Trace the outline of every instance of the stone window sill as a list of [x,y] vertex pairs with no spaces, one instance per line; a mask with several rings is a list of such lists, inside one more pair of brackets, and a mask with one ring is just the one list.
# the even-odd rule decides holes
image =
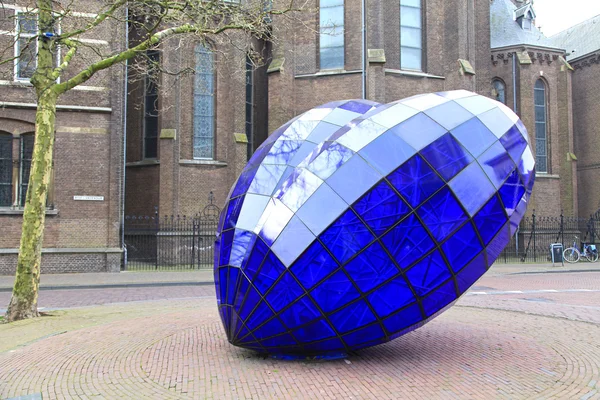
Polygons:
[[146,159],[144,160],[132,162],[128,162],[126,163],[126,167],[136,167],[155,166],[160,165],[160,161],[155,159]]
[[535,178],[538,179],[560,179],[559,175],[543,173],[536,173]]
[[385,73],[387,74],[400,75],[414,77],[423,78],[440,79],[444,80],[445,78],[446,77],[429,74],[424,72],[407,70],[389,69],[385,69]]
[[322,70],[314,74],[306,74],[296,75],[295,77],[296,79],[307,78],[311,78],[331,76],[344,75],[354,74],[358,74],[362,72],[361,70],[345,71],[347,70]]
[[184,159],[179,161],[180,166],[181,165],[202,166],[223,167],[227,167],[228,163],[224,161],[213,160],[203,159]]
[[[16,208],[0,207],[0,215],[21,215],[24,213],[24,209]],[[60,214],[58,209],[47,209],[46,211],[45,209],[45,214],[51,216]]]

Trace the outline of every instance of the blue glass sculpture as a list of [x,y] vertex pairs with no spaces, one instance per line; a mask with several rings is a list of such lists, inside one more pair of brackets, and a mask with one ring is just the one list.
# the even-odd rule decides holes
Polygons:
[[329,103],[305,113],[276,130],[254,154],[231,191],[220,218],[215,251],[215,281],[219,312],[229,341],[234,345],[276,355],[329,356],[383,343],[419,327],[453,304],[492,264],[509,241],[524,214],[534,181],[534,160],[524,125],[510,109],[495,101],[465,90],[415,96],[383,106],[363,99]]

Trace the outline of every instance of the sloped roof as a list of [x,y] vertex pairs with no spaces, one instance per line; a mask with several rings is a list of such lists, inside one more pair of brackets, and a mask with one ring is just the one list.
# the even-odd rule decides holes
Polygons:
[[549,38],[557,46],[564,48],[568,54],[567,60],[572,60],[586,55],[595,51],[600,50],[600,15],[598,15],[559,33]]
[[[524,30],[515,19],[515,12],[517,8],[510,0],[493,0],[490,7],[490,22],[491,44],[491,48],[497,48],[518,45],[531,45],[551,48],[562,49],[562,47],[558,46],[546,37],[532,24],[531,30]],[[524,13],[529,9],[533,10],[531,4],[519,8]]]

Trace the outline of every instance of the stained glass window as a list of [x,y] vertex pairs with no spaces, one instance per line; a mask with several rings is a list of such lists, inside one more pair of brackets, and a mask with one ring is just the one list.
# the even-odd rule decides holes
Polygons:
[[548,151],[547,130],[546,92],[546,87],[544,81],[540,79],[536,82],[534,89],[535,119],[535,138],[536,172],[548,173],[547,155]]
[[209,49],[201,44],[195,47],[195,68],[194,91],[194,116],[193,157],[196,159],[212,159],[214,156],[215,105],[214,96],[215,92],[214,81],[214,53]]
[[0,133],[0,207],[12,206],[12,178],[13,172],[12,159],[12,135],[4,133]]
[[505,85],[502,81],[498,79],[494,79],[492,82],[492,86],[493,94],[496,100],[504,104],[506,104],[506,90]]
[[344,69],[344,58],[344,0],[320,0],[320,69]]
[[400,0],[400,63],[402,69],[422,70],[422,29],[421,0]]

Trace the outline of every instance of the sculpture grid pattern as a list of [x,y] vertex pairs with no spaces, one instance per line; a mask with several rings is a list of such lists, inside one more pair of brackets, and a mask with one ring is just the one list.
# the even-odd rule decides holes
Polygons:
[[329,103],[306,112],[275,131],[255,153],[232,189],[220,218],[215,251],[215,279],[219,312],[229,340],[234,345],[272,354],[323,355],[346,352],[386,342],[419,327],[454,303],[492,264],[509,241],[524,214],[534,181],[534,160],[524,125],[510,109],[495,101],[465,90],[415,96],[385,105],[363,100],[353,100]]

